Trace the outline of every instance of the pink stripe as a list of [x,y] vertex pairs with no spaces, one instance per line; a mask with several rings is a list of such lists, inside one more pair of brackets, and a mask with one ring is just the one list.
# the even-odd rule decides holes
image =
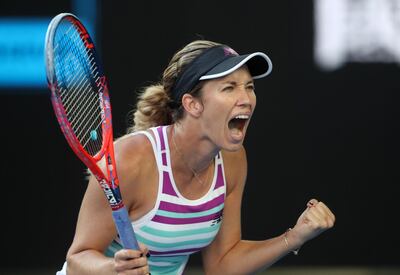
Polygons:
[[167,161],[166,154],[164,151],[162,154],[162,164],[166,166],[167,166]]
[[184,213],[189,213],[205,211],[213,208],[223,203],[224,201],[224,194],[222,194],[217,197],[205,203],[198,205],[194,205],[194,206],[175,204],[170,202],[162,201],[160,203],[159,209],[171,212]]
[[222,169],[222,165],[220,164],[218,164],[217,173],[217,178],[216,183],[214,189],[215,190],[220,187],[224,185],[224,179]]
[[190,218],[174,218],[155,215],[152,221],[167,224],[188,224],[199,223],[213,220],[218,219],[220,218],[222,214],[222,210],[218,212],[210,215],[200,217]]
[[178,197],[178,196],[173,187],[171,182],[169,173],[167,171],[163,171],[163,187],[162,191],[165,195],[166,194]]
[[164,142],[163,128],[165,127],[161,126],[157,128],[157,131],[160,139],[161,145],[161,150],[165,150],[165,140]]

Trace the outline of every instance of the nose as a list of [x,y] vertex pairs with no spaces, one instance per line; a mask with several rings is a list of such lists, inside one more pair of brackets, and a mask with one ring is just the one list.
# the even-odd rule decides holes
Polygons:
[[237,104],[241,106],[243,105],[246,106],[251,105],[252,100],[251,100],[254,95],[253,92],[248,91],[244,85],[242,85],[239,90],[239,94]]

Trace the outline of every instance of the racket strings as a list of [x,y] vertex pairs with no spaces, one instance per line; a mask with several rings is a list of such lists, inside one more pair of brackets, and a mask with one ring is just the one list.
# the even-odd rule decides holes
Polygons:
[[102,148],[103,138],[102,125],[104,121],[104,113],[102,100],[99,87],[95,84],[99,82],[99,74],[95,59],[93,52],[85,47],[86,42],[82,38],[83,34],[68,21],[60,25],[55,40],[56,41],[54,58],[56,77],[60,88],[59,94],[69,122],[73,130],[76,137],[87,152],[93,156],[97,154]]
[[[85,85],[88,87],[90,87],[90,82],[86,81],[89,79],[85,78],[82,78],[78,84],[71,92],[73,94],[77,94],[80,96],[82,96],[86,94],[84,93],[79,93],[80,89],[82,89],[82,86]],[[71,83],[77,82],[76,79],[79,75],[80,74],[75,74],[65,82],[69,83],[73,82]],[[68,104],[71,98],[73,98],[74,97],[70,97],[66,100],[65,105],[68,109]],[[91,58],[90,62],[93,62],[92,52],[89,56]],[[63,96],[65,95],[65,91],[59,94],[61,94],[61,96]],[[96,76],[98,73],[99,72],[96,72]],[[83,83],[81,82],[85,81],[85,83]],[[92,66],[94,66],[93,64]],[[76,61],[75,62],[76,64]]]

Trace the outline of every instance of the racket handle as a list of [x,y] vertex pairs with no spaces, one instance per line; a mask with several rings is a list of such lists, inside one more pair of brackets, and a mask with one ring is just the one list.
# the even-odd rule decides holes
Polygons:
[[140,250],[139,247],[138,243],[136,239],[132,224],[125,206],[117,210],[111,212],[119,235],[122,242],[123,247],[127,249]]

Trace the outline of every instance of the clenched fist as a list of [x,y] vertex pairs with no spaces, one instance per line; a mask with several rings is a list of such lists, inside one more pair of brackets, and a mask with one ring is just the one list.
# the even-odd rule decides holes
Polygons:
[[311,199],[307,204],[307,208],[305,210],[300,216],[296,224],[292,230],[287,234],[289,242],[293,249],[299,248],[302,245],[309,240],[314,238],[323,232],[330,228],[332,228],[335,222],[335,216],[327,206],[322,202],[315,199]]

